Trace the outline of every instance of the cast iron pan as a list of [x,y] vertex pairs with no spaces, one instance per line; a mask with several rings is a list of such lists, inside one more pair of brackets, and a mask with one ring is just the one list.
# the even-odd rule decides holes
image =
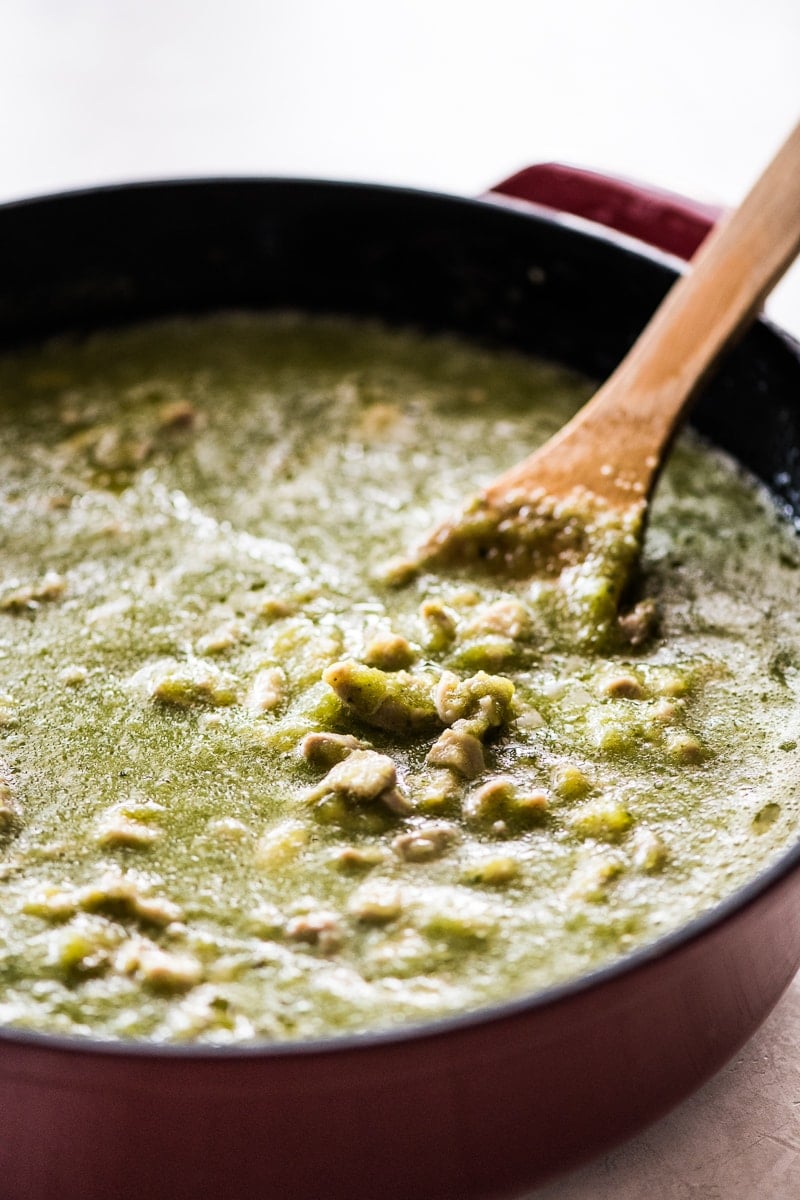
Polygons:
[[[594,1154],[660,1115],[716,1071],[754,1031],[789,983],[800,961],[800,845],[793,845],[776,865],[713,912],[616,965],[527,1000],[405,1031],[271,1048],[208,1049],[92,1043],[7,1030],[0,1032],[0,1195],[3,1200],[367,1200],[467,1200],[509,1194]],[[286,307],[370,315],[543,354],[602,379],[623,355],[676,274],[677,262],[628,238],[521,202],[533,196],[621,225],[628,233],[659,241],[669,229],[671,251],[689,253],[708,227],[708,215],[670,198],[575,173],[538,170],[501,184],[507,199],[470,200],[367,186],[268,180],[208,181],[125,186],[13,204],[0,209],[0,346],[172,313],[231,307]],[[762,322],[731,353],[696,411],[696,423],[771,485],[778,504],[800,515],[800,351],[795,344]]]

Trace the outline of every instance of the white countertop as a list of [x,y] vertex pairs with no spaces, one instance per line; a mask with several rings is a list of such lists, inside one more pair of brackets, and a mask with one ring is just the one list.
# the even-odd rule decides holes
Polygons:
[[606,1156],[519,1200],[750,1200],[796,1200],[800,1193],[800,975],[760,1030],[721,1072],[669,1115]]
[[[4,0],[0,8],[0,200],[97,182],[204,174],[279,174],[364,179],[475,194],[527,163],[554,159],[612,171],[711,200],[734,204],[800,114],[800,3],[796,0],[670,0],[562,0],[557,6],[540,0],[410,0],[393,6],[370,0]],[[541,1200],[795,1200],[800,1194],[800,976],[763,1027],[729,1066],[673,1113],[613,1153],[534,1193]],[[800,336],[800,270],[796,266],[769,304],[773,317]]]

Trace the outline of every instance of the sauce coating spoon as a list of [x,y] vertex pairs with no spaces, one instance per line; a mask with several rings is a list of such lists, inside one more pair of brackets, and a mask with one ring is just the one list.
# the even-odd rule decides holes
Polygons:
[[541,448],[485,486],[460,513],[441,524],[414,554],[414,567],[483,564],[498,574],[520,579],[538,576],[554,578],[592,559],[592,574],[605,590],[602,612],[615,611],[638,560],[649,499],[675,434],[705,375],[731,340],[743,329],[800,251],[800,128],[798,124],[737,209],[722,219],[701,246],[688,271],[673,286],[626,357],[580,412]]

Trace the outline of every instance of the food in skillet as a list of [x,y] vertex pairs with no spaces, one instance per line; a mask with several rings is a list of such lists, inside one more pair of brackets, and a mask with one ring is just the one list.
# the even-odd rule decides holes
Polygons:
[[557,368],[451,341],[317,317],[236,315],[156,325],[23,352],[0,363],[2,462],[0,613],[0,816],[0,1019],[9,1024],[96,1037],[215,1042],[309,1038],[429,1019],[533,992],[606,963],[688,921],[757,873],[796,835],[798,794],[798,554],[793,533],[752,480],[693,436],[682,438],[654,506],[639,597],[613,622],[580,569],[551,580],[501,582],[466,568],[421,575],[397,589],[384,566],[399,545],[414,543],[483,476],[488,479],[557,429],[589,394],[591,385]]

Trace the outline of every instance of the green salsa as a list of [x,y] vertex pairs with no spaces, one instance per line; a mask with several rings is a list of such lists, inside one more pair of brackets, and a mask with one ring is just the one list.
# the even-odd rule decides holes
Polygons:
[[797,835],[800,782],[800,558],[794,534],[761,488],[723,455],[687,433],[679,442],[653,504],[638,592],[615,625],[591,628],[595,584],[578,568],[558,579],[501,579],[468,564],[431,565],[402,586],[387,562],[423,540],[464,498],[554,433],[591,393],[591,384],[551,364],[374,324],[306,316],[235,314],[160,323],[19,352],[0,364],[0,1022],[84,1037],[223,1043],[315,1038],[418,1022],[538,991],[612,961],[689,921],[764,869]]

